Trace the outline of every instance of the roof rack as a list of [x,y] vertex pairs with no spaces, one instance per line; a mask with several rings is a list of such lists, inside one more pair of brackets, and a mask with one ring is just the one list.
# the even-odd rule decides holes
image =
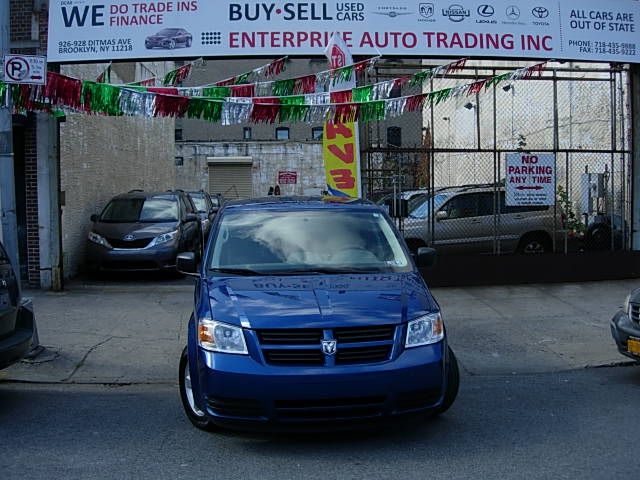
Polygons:
[[132,193],[143,192],[145,191],[142,189],[131,189],[133,190],[129,190],[128,193]]

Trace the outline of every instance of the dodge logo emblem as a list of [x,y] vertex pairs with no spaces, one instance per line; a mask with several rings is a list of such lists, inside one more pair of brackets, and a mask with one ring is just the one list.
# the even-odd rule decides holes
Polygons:
[[335,340],[322,340],[321,342],[322,350],[325,355],[331,356],[335,354],[336,353],[337,345],[337,341]]
[[123,240],[127,241],[131,241],[135,240],[135,236],[131,234],[128,234],[123,237]]

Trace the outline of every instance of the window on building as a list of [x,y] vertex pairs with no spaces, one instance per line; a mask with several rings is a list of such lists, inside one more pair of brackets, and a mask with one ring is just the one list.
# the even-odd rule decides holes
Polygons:
[[243,127],[243,139],[246,140],[250,140],[252,137],[252,128],[250,127]]
[[315,140],[322,140],[323,136],[323,127],[313,127],[312,130],[312,139]]
[[401,147],[402,142],[401,133],[401,128],[394,126],[387,128],[387,143],[389,147]]
[[184,164],[184,157],[182,156],[176,156],[175,159],[175,166],[183,166]]
[[183,129],[181,128],[176,128],[175,131],[175,141],[182,141],[183,139]]
[[276,128],[276,139],[279,140],[288,140],[290,137],[290,132],[288,127],[280,127]]

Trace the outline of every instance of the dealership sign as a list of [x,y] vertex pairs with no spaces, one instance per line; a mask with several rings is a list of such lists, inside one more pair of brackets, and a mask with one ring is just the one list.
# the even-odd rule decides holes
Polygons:
[[423,2],[413,0],[319,1],[271,1],[185,0],[150,1],[134,0],[50,0],[48,54],[49,62],[75,62],[103,60],[184,57],[316,55],[325,49],[334,31],[340,32],[347,46],[354,55],[450,56],[540,58],[610,61],[640,63],[640,2],[636,0],[534,0],[530,2],[459,0]]
[[506,168],[506,206],[550,206],[555,204],[555,192],[556,188],[555,169],[556,158],[554,154],[511,153],[507,155]]

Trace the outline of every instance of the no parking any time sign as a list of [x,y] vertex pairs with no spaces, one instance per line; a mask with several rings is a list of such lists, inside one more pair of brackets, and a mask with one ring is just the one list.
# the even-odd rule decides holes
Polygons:
[[509,153],[507,157],[506,174],[506,206],[551,206],[555,204],[555,154]]

